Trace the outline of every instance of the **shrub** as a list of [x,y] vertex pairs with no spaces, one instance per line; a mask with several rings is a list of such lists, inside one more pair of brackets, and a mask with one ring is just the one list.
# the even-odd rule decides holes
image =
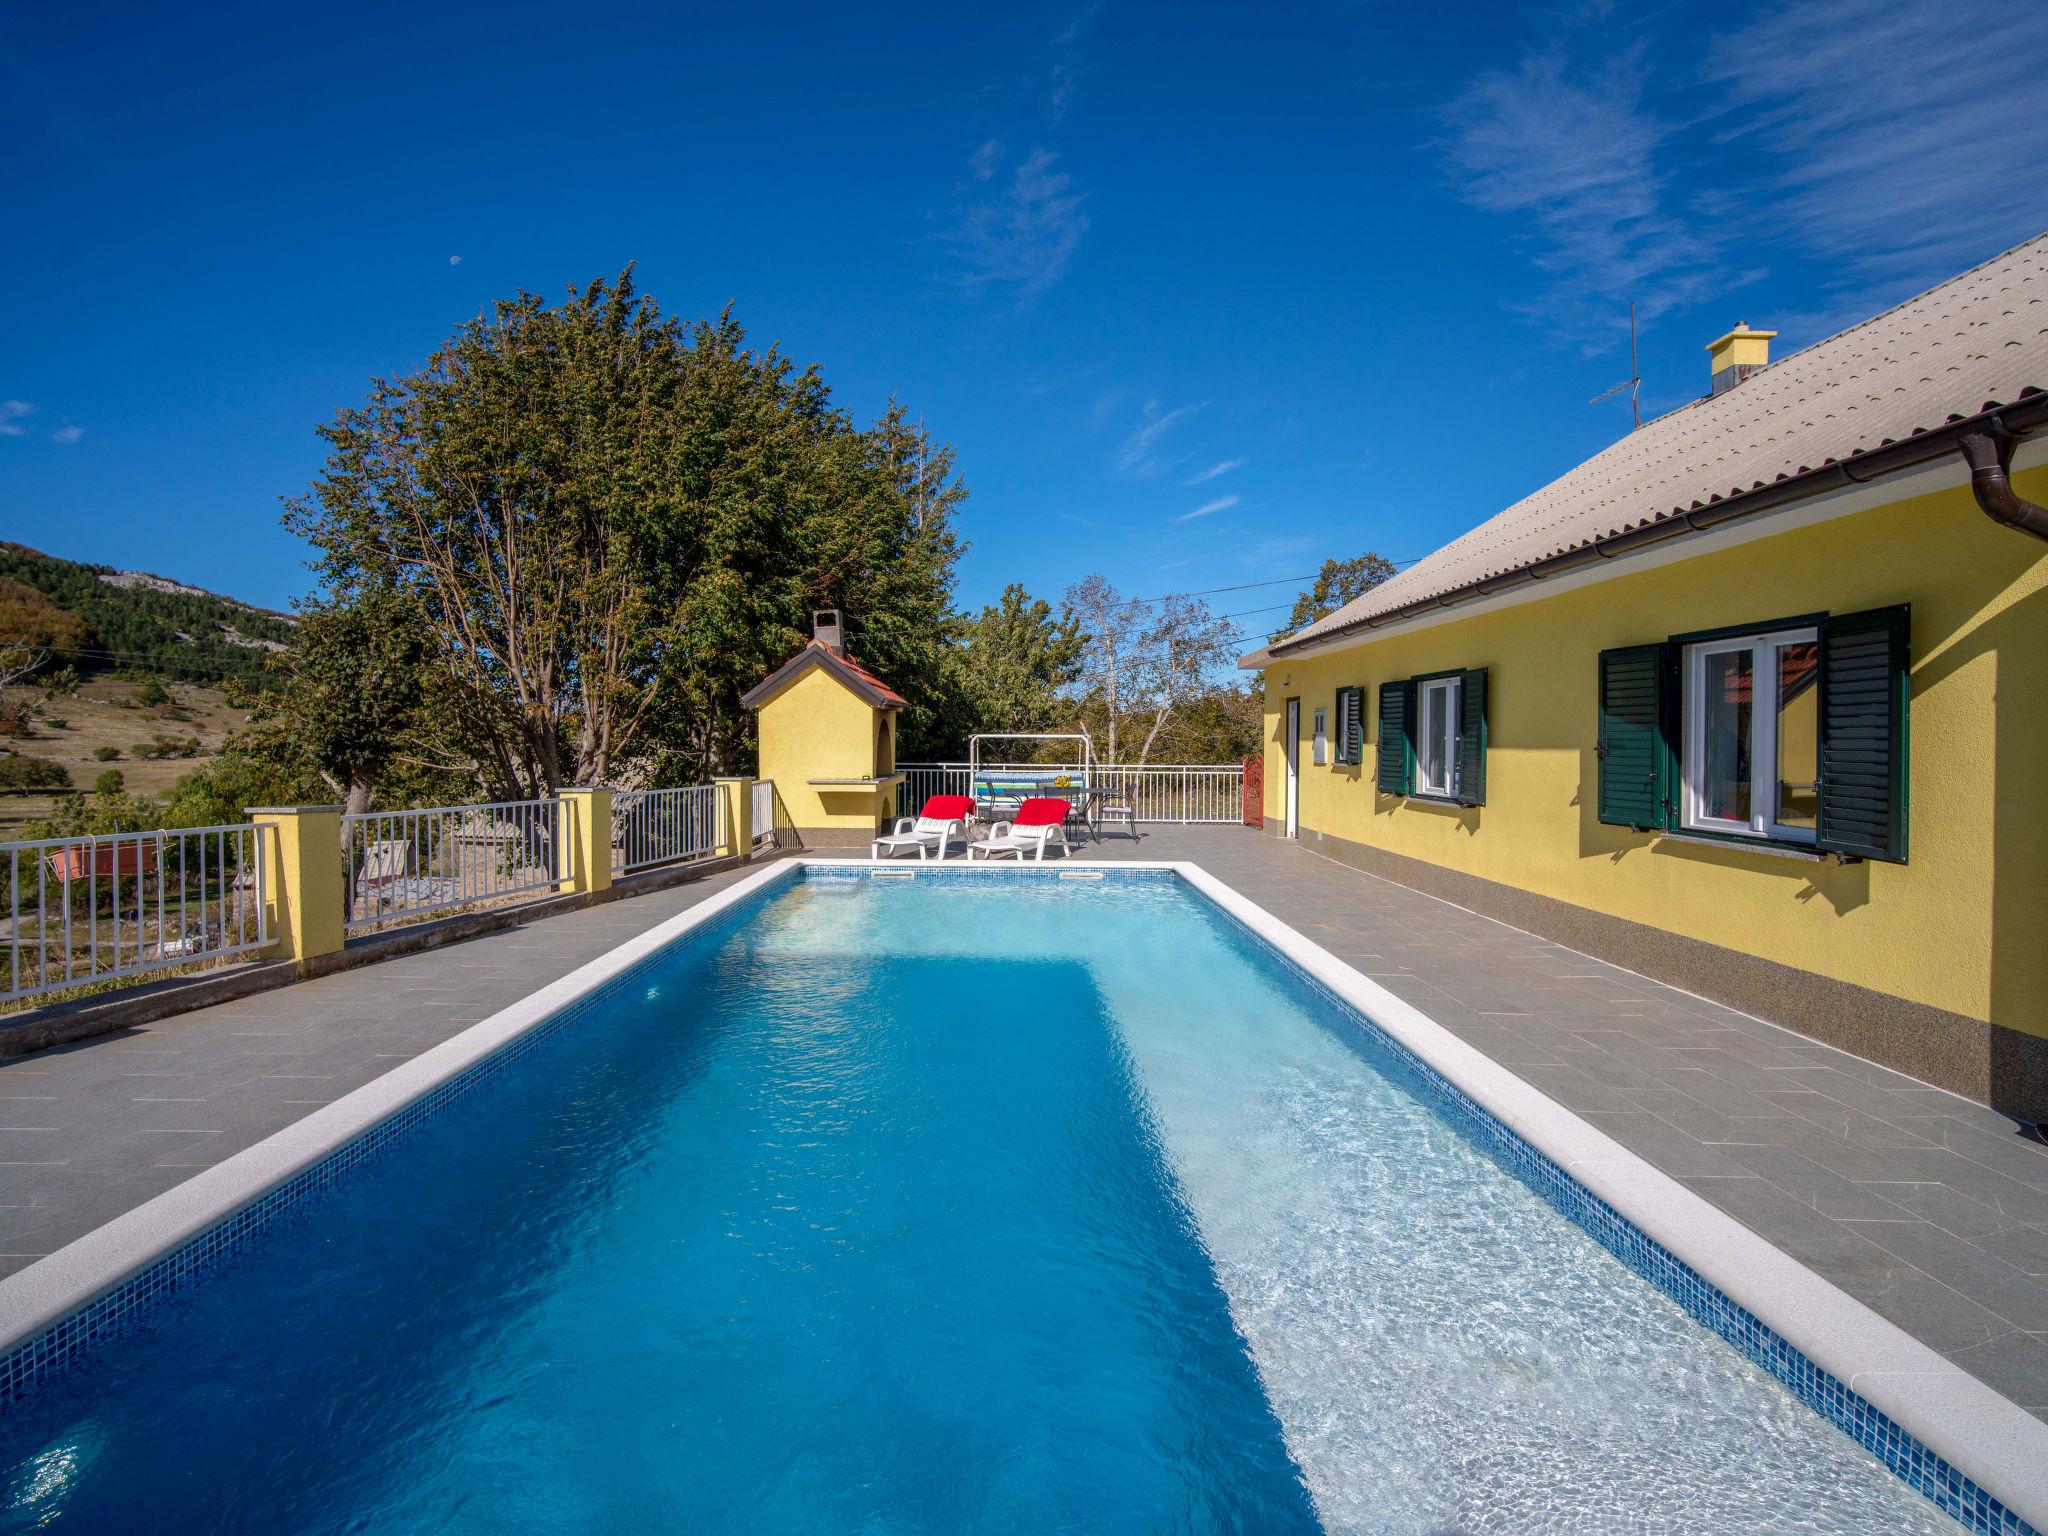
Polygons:
[[151,675],[144,678],[138,687],[135,696],[136,702],[145,707],[153,707],[170,704],[173,699],[160,678]]
[[22,755],[0,756],[0,792],[10,791],[21,793],[68,788],[71,784],[69,773],[62,765],[53,761]]
[[106,769],[97,775],[94,782],[93,794],[113,797],[125,792],[125,775],[119,769]]
[[111,745],[101,745],[93,749],[91,755],[96,761],[109,762],[118,760],[121,755],[119,748]]
[[53,729],[63,730],[68,728],[68,718],[45,715],[44,722]]
[[79,678],[75,665],[65,664],[46,674],[42,680],[44,684],[47,697],[52,698],[77,694]]

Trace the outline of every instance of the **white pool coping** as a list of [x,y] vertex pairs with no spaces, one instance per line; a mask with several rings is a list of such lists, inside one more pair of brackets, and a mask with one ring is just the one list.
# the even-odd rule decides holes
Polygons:
[[[1415,1055],[1638,1228],[2022,1519],[2048,1531],[2048,1426],[1402,1000],[1190,861],[976,862],[975,873],[1170,870]],[[658,951],[775,884],[796,880],[805,868],[933,870],[921,862],[796,857],[776,862],[646,931],[369,1083],[0,1281],[0,1355],[88,1307],[138,1271],[214,1227]]]

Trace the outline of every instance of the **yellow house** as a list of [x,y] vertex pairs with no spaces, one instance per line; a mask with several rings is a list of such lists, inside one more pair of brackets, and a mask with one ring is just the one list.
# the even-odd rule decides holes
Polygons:
[[1645,426],[1380,586],[1240,663],[1264,673],[1267,827],[1341,860],[1771,1020],[2032,1120],[2048,1119],[2048,509],[2048,288],[2047,235],[1773,365],[1766,332],[1739,327],[1712,345],[1712,393]]
[[893,812],[896,786],[904,776],[896,770],[895,741],[897,717],[907,701],[844,653],[838,613],[822,610],[814,622],[815,639],[743,697],[742,704],[758,713],[759,774],[775,783],[778,827],[804,848],[866,847]]

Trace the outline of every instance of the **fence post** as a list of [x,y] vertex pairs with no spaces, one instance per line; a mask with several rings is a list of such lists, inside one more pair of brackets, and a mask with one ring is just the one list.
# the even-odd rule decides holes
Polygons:
[[266,916],[275,940],[265,958],[304,961],[344,948],[346,875],[341,848],[341,806],[253,807],[248,813],[261,832]]
[[714,780],[722,798],[721,811],[720,851],[723,855],[745,859],[751,854],[754,829],[751,824],[753,777],[721,777]]
[[604,786],[564,788],[558,796],[557,855],[558,891],[565,893],[594,893],[606,890],[612,885],[612,788]]

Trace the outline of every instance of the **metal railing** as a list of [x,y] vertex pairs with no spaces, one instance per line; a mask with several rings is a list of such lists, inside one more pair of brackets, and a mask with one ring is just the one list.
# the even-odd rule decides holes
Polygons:
[[347,883],[346,932],[356,932],[455,908],[485,904],[556,888],[562,879],[557,854],[561,801],[550,798],[342,816],[343,856]]
[[754,782],[751,794],[751,815],[752,847],[757,849],[774,844],[776,839],[774,782],[771,778]]
[[0,1003],[146,973],[191,969],[258,950],[272,943],[265,900],[266,827],[242,824],[0,843],[0,896],[6,900],[7,969],[0,977]]
[[[1219,765],[1096,765],[1029,763],[1002,764],[982,763],[977,771],[982,779],[1051,779],[1064,774],[1110,792],[1109,799],[1133,809],[1139,822],[1186,824],[1209,823],[1241,824],[1243,809],[1243,766],[1238,763]],[[898,788],[898,815],[913,815],[934,794],[974,794],[974,772],[966,762],[897,764],[906,777]],[[1059,788],[1048,785],[1044,793],[1057,796]]]
[[710,856],[718,851],[723,836],[722,785],[704,785],[684,788],[619,792],[612,801],[611,845],[613,870],[628,872]]

